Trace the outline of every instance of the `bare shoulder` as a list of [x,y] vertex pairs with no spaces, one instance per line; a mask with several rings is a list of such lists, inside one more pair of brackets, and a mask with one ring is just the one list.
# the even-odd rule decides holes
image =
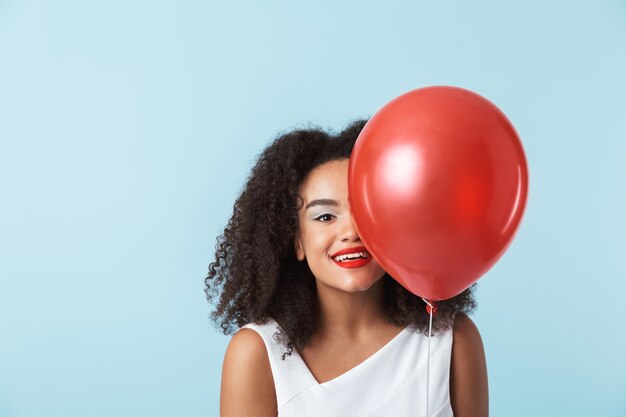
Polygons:
[[452,407],[455,417],[488,417],[488,386],[486,360],[481,336],[475,323],[466,315],[459,312],[455,318],[453,330],[453,340],[450,376],[450,395]]
[[471,344],[475,346],[478,341],[482,347],[482,340],[478,329],[475,323],[465,314],[461,312],[458,312],[455,317],[454,324],[454,339],[460,338],[462,342],[472,342]]
[[262,338],[257,332],[251,329],[240,329],[232,338],[225,353],[223,365],[220,399],[220,417],[257,416],[261,417],[270,416],[277,417],[277,404],[273,378],[267,352]]

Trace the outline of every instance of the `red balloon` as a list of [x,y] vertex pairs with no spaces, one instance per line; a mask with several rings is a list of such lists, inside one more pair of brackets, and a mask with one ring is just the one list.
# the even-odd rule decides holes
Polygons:
[[528,190],[528,170],[523,148],[514,127],[496,106],[481,96],[462,88],[438,86],[414,90],[398,97],[387,104],[368,121],[358,138],[350,158],[348,184],[350,205],[356,228],[364,244],[383,269],[412,293],[432,301],[443,300],[459,294],[482,276],[505,252],[517,231],[525,208]]

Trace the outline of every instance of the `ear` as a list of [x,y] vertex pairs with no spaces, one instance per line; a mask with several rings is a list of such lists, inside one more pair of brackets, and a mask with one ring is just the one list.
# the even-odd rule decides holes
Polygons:
[[294,239],[294,250],[295,248],[296,257],[299,261],[303,261],[305,259],[305,255],[299,235]]

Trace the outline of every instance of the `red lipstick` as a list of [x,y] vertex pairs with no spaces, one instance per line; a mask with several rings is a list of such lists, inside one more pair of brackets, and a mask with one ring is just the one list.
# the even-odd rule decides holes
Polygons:
[[[346,248],[339,251],[332,255],[333,261],[339,266],[343,268],[347,268],[351,269],[354,268],[358,268],[367,265],[371,260],[371,255],[363,245],[359,247]],[[347,259],[343,261],[336,261],[334,258],[340,255],[356,253],[361,252],[367,252],[367,258],[360,258],[351,260]]]
[[365,247],[363,246],[358,246],[360,247],[355,247],[347,248],[340,250],[332,255],[330,256],[333,257],[333,258],[340,255],[347,254],[362,252],[368,252],[369,255],[369,253]]

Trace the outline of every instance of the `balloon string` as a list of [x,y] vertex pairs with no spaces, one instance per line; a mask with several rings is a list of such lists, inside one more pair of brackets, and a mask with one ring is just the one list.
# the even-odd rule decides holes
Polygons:
[[429,417],[429,376],[430,354],[430,346],[432,329],[433,311],[434,307],[427,299],[421,298],[430,308],[427,309],[430,315],[429,320],[428,344],[427,355],[427,370],[426,391],[426,416]]

